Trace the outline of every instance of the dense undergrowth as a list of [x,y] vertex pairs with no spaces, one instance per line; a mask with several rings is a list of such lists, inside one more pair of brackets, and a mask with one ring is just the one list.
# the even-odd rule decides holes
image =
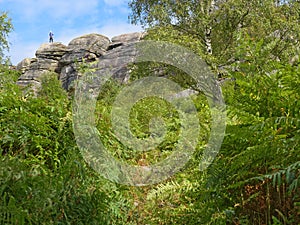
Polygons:
[[131,200],[125,197],[123,191],[127,189],[103,179],[86,165],[77,148],[73,133],[72,126],[71,102],[54,75],[49,74],[43,81],[43,87],[36,98],[29,90],[22,90],[14,83],[20,74],[2,67],[1,76],[0,107],[0,148],[1,152],[0,181],[0,224],[125,224]]
[[[159,184],[143,187],[129,187],[116,184],[105,179],[88,167],[80,154],[74,138],[72,127],[72,98],[60,88],[60,83],[49,73],[43,80],[43,85],[37,97],[28,90],[21,89],[14,83],[20,74],[5,67],[1,67],[0,114],[0,224],[274,224],[300,224],[300,210],[300,114],[300,66],[276,63],[272,64],[273,73],[266,75],[265,71],[249,74],[249,64],[245,64],[240,71],[230,74],[236,78],[234,82],[225,83],[222,87],[228,113],[226,135],[221,149],[217,157],[207,171],[200,172],[198,166],[201,159],[201,152],[209,137],[210,116],[205,96],[200,94],[192,97],[198,112],[202,129],[196,153],[182,171],[166,181]],[[171,153],[177,140],[179,118],[172,106],[159,99],[148,98],[135,105],[132,111],[132,130],[140,139],[149,135],[148,123],[153,115],[163,117],[168,131],[165,139],[154,151],[139,153],[133,152],[117,140],[112,131],[110,119],[111,107],[116,95],[123,87],[112,80],[106,84],[99,96],[96,108],[97,126],[103,143],[113,155],[131,164],[144,166],[161,160]]]

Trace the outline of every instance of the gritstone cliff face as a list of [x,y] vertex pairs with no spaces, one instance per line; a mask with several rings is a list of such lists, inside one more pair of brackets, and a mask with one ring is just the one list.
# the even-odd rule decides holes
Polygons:
[[66,46],[58,42],[43,44],[40,47],[36,52],[36,58],[27,58],[21,61],[17,66],[18,70],[23,71],[17,82],[21,86],[33,85],[32,86],[35,91],[40,85],[41,78],[45,72],[56,72],[59,80],[61,80],[63,88],[69,91],[72,87],[72,82],[79,77],[77,66],[78,66],[78,62],[86,61],[84,62],[91,62],[98,61],[102,66],[104,70],[107,69],[112,68],[113,77],[122,82],[126,82],[128,79],[128,71],[126,67],[128,63],[133,61],[135,53],[134,48],[131,46],[142,39],[145,33],[136,32],[136,33],[125,34],[117,36],[111,39],[99,34],[89,34],[74,39]]

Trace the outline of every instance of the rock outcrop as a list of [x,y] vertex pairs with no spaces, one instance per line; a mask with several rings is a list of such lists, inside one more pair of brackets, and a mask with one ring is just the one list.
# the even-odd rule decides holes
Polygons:
[[40,47],[36,52],[36,58],[27,58],[23,60],[17,65],[17,69],[21,71],[22,74],[17,82],[20,86],[32,85],[35,91],[40,86],[41,78],[46,72],[55,72],[62,83],[63,89],[70,90],[72,87],[72,82],[77,79],[80,75],[77,67],[79,62],[85,61],[86,62],[98,62],[98,68],[102,68],[103,72],[109,69],[113,76],[113,77],[121,82],[127,82],[129,75],[127,67],[128,63],[133,61],[135,54],[133,44],[143,39],[144,33],[136,32],[137,33],[124,34],[114,37],[110,40],[105,36],[98,34],[89,34],[74,39],[66,46],[59,42],[43,44]]

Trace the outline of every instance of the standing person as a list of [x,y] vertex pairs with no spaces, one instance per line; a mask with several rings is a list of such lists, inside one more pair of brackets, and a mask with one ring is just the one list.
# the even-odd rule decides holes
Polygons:
[[49,33],[49,43],[53,43],[53,37],[54,35],[51,30]]

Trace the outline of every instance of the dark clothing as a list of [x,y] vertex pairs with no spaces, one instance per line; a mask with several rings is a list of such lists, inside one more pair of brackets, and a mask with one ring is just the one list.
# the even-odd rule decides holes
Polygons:
[[53,35],[54,35],[51,31],[49,34],[49,42],[52,43],[53,43]]

